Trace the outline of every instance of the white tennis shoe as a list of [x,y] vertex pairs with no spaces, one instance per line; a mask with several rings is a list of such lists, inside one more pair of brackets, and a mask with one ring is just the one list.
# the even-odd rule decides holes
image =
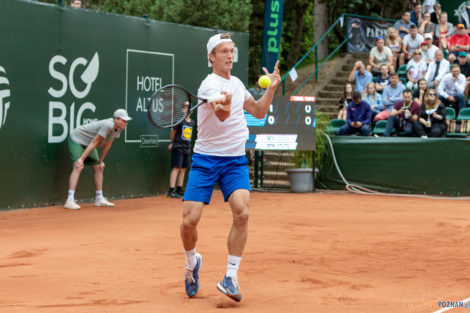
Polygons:
[[98,200],[95,200],[94,205],[94,206],[101,207],[114,207],[115,205],[115,204],[110,202],[105,198],[104,197]]
[[70,200],[66,201],[66,202],[64,206],[65,209],[78,210],[81,208],[75,201],[76,200]]

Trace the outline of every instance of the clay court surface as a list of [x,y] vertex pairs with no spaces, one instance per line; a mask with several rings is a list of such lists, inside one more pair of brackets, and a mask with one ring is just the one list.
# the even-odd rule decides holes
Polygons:
[[[226,239],[231,223],[231,213],[220,192],[215,192],[211,205],[206,207],[200,224],[198,250],[204,258],[200,281],[201,285],[197,298],[189,299],[185,296],[183,284],[184,259],[179,234],[182,201],[160,197],[116,201],[116,208],[97,208],[85,203],[80,211],[69,211],[59,207],[18,210],[0,213],[0,313],[76,312],[81,313],[121,312],[126,313],[183,312],[363,312],[436,312],[438,301],[458,301],[470,297],[470,205],[468,201],[435,200],[325,193],[305,194],[277,193],[252,193],[249,238],[239,271],[243,301],[237,304],[215,289],[226,268]],[[448,312],[470,312],[459,307]]]

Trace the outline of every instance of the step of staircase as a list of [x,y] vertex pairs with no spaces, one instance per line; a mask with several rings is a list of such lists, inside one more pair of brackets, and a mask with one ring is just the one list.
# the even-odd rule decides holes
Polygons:
[[[334,91],[324,90],[319,92],[317,97],[320,98],[334,98],[339,99],[341,97],[342,92],[340,91]],[[339,95],[339,98],[338,97]]]
[[325,91],[331,91],[340,92],[342,93],[344,88],[344,84],[334,84],[332,83],[325,86]]

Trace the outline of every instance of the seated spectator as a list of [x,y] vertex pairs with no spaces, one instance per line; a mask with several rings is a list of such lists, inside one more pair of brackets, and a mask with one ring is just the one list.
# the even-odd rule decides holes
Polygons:
[[369,63],[366,68],[367,70],[375,76],[380,74],[380,65],[387,65],[390,72],[394,72],[393,60],[393,56],[392,52],[390,48],[385,46],[384,38],[380,36],[376,38],[376,46],[371,49],[369,59]]
[[422,35],[427,34],[433,34],[435,33],[436,25],[431,20],[431,14],[429,13],[424,13],[423,19],[421,23],[418,28],[418,33]]
[[385,110],[376,115],[374,121],[385,120],[389,118],[392,109],[397,101],[403,100],[403,97],[402,93],[405,87],[399,80],[397,73],[391,73],[389,79],[390,81],[390,85],[386,86],[382,95],[383,103]]
[[346,135],[359,132],[363,136],[368,136],[370,131],[371,113],[371,109],[369,104],[361,100],[361,94],[355,91],[353,94],[353,101],[348,105],[347,114],[346,124],[341,127],[339,131],[339,135]]
[[352,102],[352,97],[353,91],[352,84],[348,83],[344,86],[343,91],[343,95],[341,99],[339,101],[339,105],[338,114],[337,118],[340,119],[346,120],[347,114],[347,109],[348,105]]
[[259,87],[258,81],[257,81],[255,86],[251,88],[248,90],[255,100],[257,100],[261,98],[264,94],[266,90],[260,86]]
[[364,91],[366,85],[371,82],[373,78],[371,72],[367,71],[362,61],[357,61],[348,77],[348,81],[352,84],[355,80],[355,86],[354,91],[361,93]]
[[376,89],[378,93],[382,95],[384,88],[390,84],[389,77],[389,70],[387,65],[382,65],[380,68],[380,73],[381,73],[377,78],[375,84]]
[[405,36],[406,35],[410,33],[410,27],[415,24],[409,20],[411,19],[410,15],[410,12],[406,12],[406,10],[402,15],[401,20],[396,21],[394,24],[394,28],[397,29],[402,40]]
[[410,20],[416,25],[417,25],[421,24],[422,20],[422,7],[420,3],[419,2],[414,5],[413,9],[410,13]]
[[447,38],[453,35],[454,29],[453,24],[451,24],[448,20],[448,16],[446,12],[441,12],[438,24],[436,26],[436,31],[435,36],[436,40],[435,45],[441,49],[443,49],[441,43]]
[[409,12],[409,11],[413,10],[414,6],[419,3],[421,3],[420,0],[406,0],[404,4],[403,11],[405,11]]
[[442,11],[441,6],[439,3],[437,3],[433,5],[434,12],[431,13],[431,21],[435,24],[437,25],[439,22],[440,15]]
[[436,89],[443,78],[445,74],[450,73],[450,64],[444,57],[442,50],[438,49],[435,54],[435,60],[428,65],[428,68],[425,77],[426,82],[427,80],[428,88],[432,88]]
[[382,95],[378,93],[375,87],[375,84],[372,82],[367,85],[365,90],[362,96],[362,100],[366,102],[370,105],[372,111],[371,114],[371,121],[373,121],[376,115],[385,109],[382,103]]
[[420,79],[418,82],[418,89],[415,90],[413,94],[413,101],[419,104],[420,106],[423,102],[423,99],[425,94],[427,90],[427,83],[425,79]]
[[[436,0],[424,0],[423,4],[422,5],[422,9],[423,15],[427,13],[432,14],[434,11],[434,7],[436,4]],[[437,23],[437,19],[436,22],[434,23]]]
[[79,0],[71,0],[70,2],[70,6],[76,8],[81,8],[82,2]]
[[423,58],[422,58],[426,63],[428,66],[435,58],[435,54],[437,50],[439,50],[440,49],[436,46],[432,44],[433,38],[431,33],[428,33],[424,35],[424,37],[425,41],[422,42],[420,46],[423,54]]
[[424,79],[426,73],[427,67],[426,63],[422,59],[422,54],[420,49],[416,49],[413,53],[413,58],[408,63],[406,68],[407,72],[407,79],[408,81],[406,85],[408,89],[413,91],[418,87],[417,84],[420,79]]
[[466,86],[464,94],[465,96],[466,101],[467,101],[469,96],[470,76],[470,64],[467,60],[467,53],[463,51],[462,51],[458,53],[458,60],[454,62],[454,63],[459,65],[461,73],[465,76],[466,80]]
[[439,100],[437,96],[437,91],[434,89],[429,89],[426,93],[424,97],[424,101],[421,105],[419,111],[419,116],[418,121],[414,121],[414,128],[416,133],[419,137],[426,138],[429,136],[432,137],[441,137],[445,132],[447,127],[446,124],[446,110]]
[[462,109],[466,107],[465,97],[464,93],[466,85],[466,80],[464,75],[460,73],[460,68],[458,64],[453,64],[451,69],[451,73],[444,75],[443,80],[439,83],[438,90],[439,98],[446,107],[451,106],[455,109],[457,115],[461,108]]
[[414,24],[410,28],[410,34],[406,35],[403,40],[403,51],[400,56],[400,64],[404,64],[408,62],[413,56],[413,52],[417,49],[419,49],[420,45],[424,40],[423,36],[417,33],[417,28]]
[[443,49],[448,49],[449,51],[448,59],[451,64],[457,59],[458,53],[462,51],[467,52],[470,47],[470,38],[465,32],[465,28],[463,24],[457,24],[457,33],[453,35],[442,41],[442,45]]
[[414,134],[413,121],[416,121],[418,118],[419,110],[419,106],[416,102],[412,101],[412,91],[406,88],[403,92],[403,100],[397,102],[392,110],[389,119],[388,117],[386,128],[384,133],[384,137],[389,137],[393,128],[394,128],[399,132],[405,132],[405,136],[413,136]]
[[398,32],[394,27],[390,27],[388,30],[387,37],[385,43],[386,46],[389,47],[392,52],[393,57],[392,62],[392,64],[395,68],[398,64],[397,63],[399,56],[402,50],[402,40],[400,36],[399,37]]

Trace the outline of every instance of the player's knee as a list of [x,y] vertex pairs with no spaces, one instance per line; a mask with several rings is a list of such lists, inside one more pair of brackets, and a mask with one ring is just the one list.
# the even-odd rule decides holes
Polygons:
[[182,232],[185,233],[190,233],[196,229],[198,222],[197,224],[197,220],[193,219],[184,219],[180,227]]
[[249,211],[247,206],[246,208],[234,214],[233,219],[234,225],[239,226],[243,226],[247,224],[249,219]]
[[75,163],[74,162],[73,169],[75,171],[81,172],[83,170],[84,166],[83,164],[79,165],[78,165]]

